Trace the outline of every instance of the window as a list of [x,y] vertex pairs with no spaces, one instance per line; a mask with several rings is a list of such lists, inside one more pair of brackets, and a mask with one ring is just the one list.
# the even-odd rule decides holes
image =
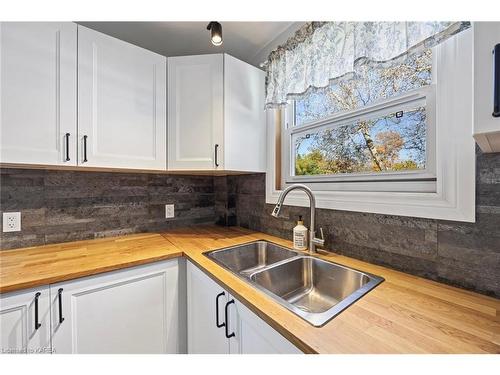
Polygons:
[[[316,184],[314,188],[323,190],[348,189],[376,191],[435,191],[435,178],[434,125],[433,110],[435,103],[432,82],[432,50],[427,50],[419,54],[406,57],[384,64],[365,64],[352,78],[337,80],[324,89],[309,92],[288,106],[288,125],[285,131],[286,170],[284,174],[285,183],[299,182]],[[339,182],[351,182],[362,181],[362,184],[339,185]],[[398,184],[389,184],[393,180]]]
[[[355,74],[332,81],[325,89],[309,91],[295,98],[284,110],[273,109],[268,112],[268,121],[274,135],[279,134],[279,138],[270,137],[268,147],[268,170],[266,186],[266,203],[276,203],[280,192],[287,184],[304,183],[315,192],[317,207],[322,208],[475,222],[475,144],[471,134],[473,114],[473,30],[467,30],[430,49],[409,57],[397,59],[383,65],[366,63]],[[299,192],[292,192],[287,197],[286,204],[308,206],[308,200]]]
[[293,134],[292,139],[294,154],[294,166],[295,176],[332,175],[364,173],[362,174],[415,171],[426,170],[426,112],[425,101],[419,100],[411,103],[404,109],[400,105],[384,109],[378,113],[372,113],[345,121],[333,122],[325,126]]

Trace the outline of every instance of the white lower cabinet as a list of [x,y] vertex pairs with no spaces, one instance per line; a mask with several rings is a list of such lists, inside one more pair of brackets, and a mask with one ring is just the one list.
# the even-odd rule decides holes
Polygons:
[[157,263],[51,285],[52,344],[55,353],[177,353],[182,351],[180,347],[178,316],[179,312],[178,295],[178,259]]
[[0,349],[1,353],[9,354],[20,353],[51,353],[51,347],[50,328],[49,289],[48,285],[39,288],[3,294],[0,295]]
[[237,300],[231,297],[236,302],[230,306],[233,312],[230,316],[230,325],[235,336],[230,339],[230,353],[243,354],[303,354],[300,350],[241,303]]
[[224,333],[224,328],[220,326],[224,320],[224,308],[228,300],[228,293],[189,261],[188,260],[186,272],[187,298],[187,352],[190,354],[229,354],[229,343]]
[[187,261],[187,338],[188,354],[286,354],[297,354],[302,352],[285,338],[252,312],[198,268],[191,263]]
[[185,313],[183,291],[184,259],[176,259],[78,279],[20,292],[0,294],[0,333],[2,353],[153,353],[185,353]]
[[221,287],[197,267],[181,258],[170,260],[82,278],[18,292],[0,294],[0,353],[96,353],[127,353],[254,354],[301,353],[301,351]]

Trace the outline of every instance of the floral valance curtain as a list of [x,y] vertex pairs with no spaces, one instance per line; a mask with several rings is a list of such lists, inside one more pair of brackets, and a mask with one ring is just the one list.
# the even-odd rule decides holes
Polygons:
[[354,74],[358,65],[382,63],[435,46],[455,34],[471,26],[469,22],[312,22],[306,24],[300,29],[284,44],[272,52],[264,66],[267,72],[266,87],[266,108],[270,108],[285,105],[288,100],[300,97],[309,89],[326,87],[335,79],[344,78]]

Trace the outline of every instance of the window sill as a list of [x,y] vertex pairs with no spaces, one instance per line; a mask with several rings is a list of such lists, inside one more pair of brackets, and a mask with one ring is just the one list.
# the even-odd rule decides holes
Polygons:
[[[442,195],[435,193],[396,193],[378,192],[314,191],[317,208],[373,213],[413,217],[471,222],[475,222],[475,204],[469,204],[451,199],[447,199]],[[286,205],[309,207],[309,199],[300,192],[290,192],[285,201]],[[266,203],[271,204],[277,203],[280,192],[276,190],[266,189]],[[266,188],[270,185],[270,181],[266,181]],[[474,191],[466,193],[474,195]]]

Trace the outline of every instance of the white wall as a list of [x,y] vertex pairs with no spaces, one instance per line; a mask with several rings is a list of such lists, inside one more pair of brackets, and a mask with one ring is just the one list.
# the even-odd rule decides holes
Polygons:
[[286,40],[296,32],[299,28],[305,24],[305,22],[295,22],[281,33],[274,38],[274,39],[264,46],[253,56],[249,62],[253,65],[260,67],[260,65],[266,61],[269,54],[271,52],[280,45],[286,42]]

